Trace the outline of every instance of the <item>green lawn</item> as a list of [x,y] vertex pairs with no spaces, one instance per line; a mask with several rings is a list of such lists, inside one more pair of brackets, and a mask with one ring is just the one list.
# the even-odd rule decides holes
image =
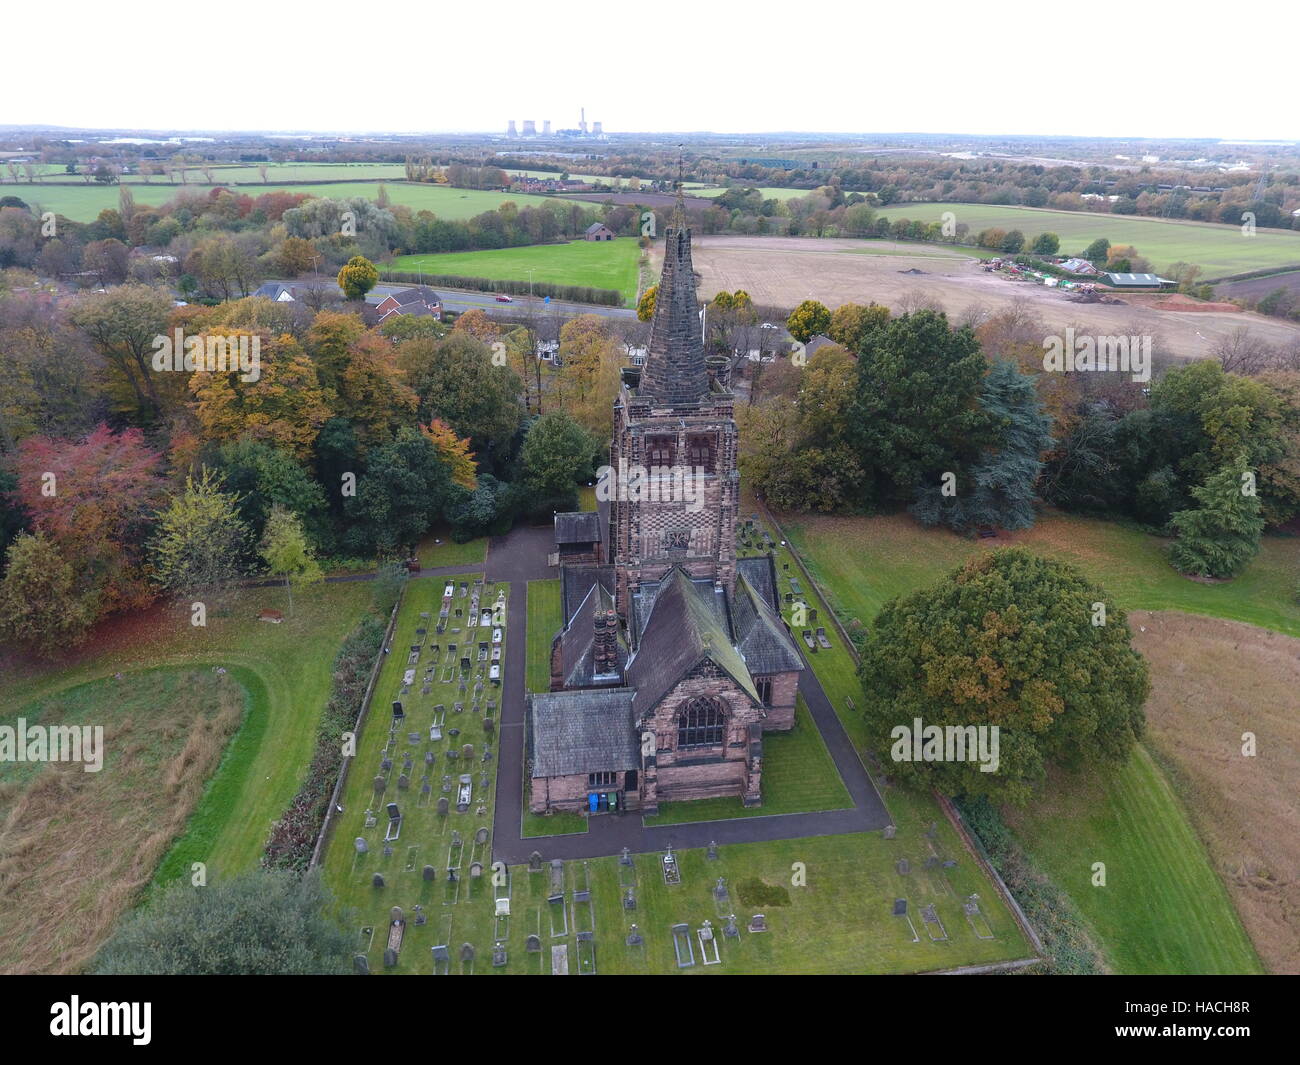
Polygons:
[[1172,609],[1241,621],[1300,636],[1300,606],[1292,594],[1300,569],[1300,538],[1265,536],[1260,553],[1241,576],[1229,582],[1210,584],[1190,580],[1173,570],[1167,560],[1167,540],[1110,522],[1047,510],[1032,530],[988,541],[967,540],[948,531],[924,529],[905,514],[865,519],[786,514],[781,521],[823,589],[829,589],[843,620],[857,618],[867,625],[888,599],[927,586],[977,552],[1012,542],[1075,565],[1103,586],[1124,609]]
[[[1259,967],[1225,891],[1167,782],[1141,747],[1125,771],[1072,792],[1068,810],[1055,791],[1047,792],[1029,811],[1013,819],[1031,859],[1076,901],[1116,966],[1124,971],[1198,972],[1255,971]],[[1231,583],[1209,585],[1184,579],[1167,566],[1162,540],[1110,523],[1048,511],[1034,530],[1016,536],[1018,544],[1073,563],[1098,582],[1126,609],[1174,609],[1226,617],[1300,634],[1300,609],[1289,597],[1300,558],[1300,540],[1269,538],[1246,574]],[[929,585],[986,545],[937,530],[925,530],[906,516],[857,519],[785,514],[782,524],[822,587],[830,590],[843,618],[870,622],[886,599]],[[1106,861],[1113,853],[1130,891],[1098,896],[1088,882],[1092,861]],[[822,678],[827,687],[850,684],[842,665]],[[890,793],[890,807],[897,817],[897,795],[914,799],[909,793]],[[845,721],[858,743],[862,729]],[[819,669],[828,663],[824,652],[816,658]]]
[[1258,230],[1253,237],[1245,237],[1238,225],[1167,220],[1129,216],[1021,207],[955,203],[902,203],[880,209],[880,215],[893,220],[904,218],[926,222],[939,221],[945,212],[953,212],[957,223],[967,223],[972,235],[985,228],[1020,229],[1029,241],[1042,232],[1055,232],[1061,239],[1062,254],[1078,254],[1097,237],[1105,237],[1113,244],[1132,245],[1160,271],[1167,271],[1177,261],[1199,264],[1210,278],[1252,270],[1300,264],[1300,232]]
[[504,249],[455,253],[398,256],[382,268],[388,271],[453,275],[527,282],[531,268],[533,282],[620,290],[629,303],[635,298],[637,285],[638,242],[632,238],[617,238],[611,241],[574,241],[566,244],[540,245]]
[[416,550],[423,568],[433,568],[466,565],[480,565],[485,562],[488,546],[488,537],[481,537],[462,543],[458,543],[451,539],[448,529],[436,529],[423,538]]
[[526,690],[530,692],[545,692],[550,690],[550,653],[552,640],[563,624],[561,600],[561,582],[557,579],[528,581],[527,590],[527,649]]
[[[775,199],[779,201],[785,201],[802,197],[816,190],[773,187],[759,187],[758,190],[764,199]],[[691,188],[686,189],[690,195],[705,198],[713,198],[723,195],[729,189],[719,187],[707,188]],[[753,186],[740,185],[739,188],[748,188]]]
[[721,820],[751,816],[764,816],[848,808],[852,802],[803,699],[799,695],[794,728],[789,733],[769,732],[763,736],[763,806],[745,809],[739,796],[661,804],[658,815],[644,818],[645,825],[674,824]]
[[[380,183],[384,184],[390,203],[433,212],[440,219],[463,221],[510,201],[520,207],[537,206],[548,202],[548,198],[538,195],[462,189],[426,184],[409,184],[398,181],[358,181],[313,185],[257,184],[240,187],[240,191],[254,196],[273,191],[305,194],[325,198],[376,198]],[[74,221],[90,222],[105,208],[118,208],[119,191],[117,186],[61,186],[5,183],[5,194],[17,195],[32,208],[41,211],[51,210]],[[129,185],[136,203],[142,205],[160,205],[186,190],[206,195],[213,187],[206,184],[175,185],[158,183]]]
[[[1104,944],[1110,962],[1118,972],[1128,974],[1257,974],[1263,971],[1224,888],[1205,858],[1205,853],[1170,786],[1143,746],[1138,746],[1127,766],[1105,781],[1058,778],[1050,797],[1007,819],[1041,868],[1073,898]],[[1104,863],[1105,886],[1095,886],[1094,863]]]

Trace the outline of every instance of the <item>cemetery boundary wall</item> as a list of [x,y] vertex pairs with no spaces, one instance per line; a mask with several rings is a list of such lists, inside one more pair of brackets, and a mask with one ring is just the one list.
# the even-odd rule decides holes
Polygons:
[[[403,581],[391,613],[361,706],[359,710],[353,733],[356,743],[360,742],[361,732],[370,707],[374,691],[386,657],[384,650],[390,646],[408,582]],[[338,778],[329,800],[324,821],[311,857],[309,868],[315,867],[319,864],[337,814],[340,799],[355,755],[345,755],[341,764]]]

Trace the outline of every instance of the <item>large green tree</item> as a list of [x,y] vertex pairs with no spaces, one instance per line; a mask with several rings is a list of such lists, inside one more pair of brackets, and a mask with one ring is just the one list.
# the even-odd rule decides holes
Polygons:
[[81,643],[96,615],[94,593],[78,586],[72,565],[61,556],[57,545],[40,532],[34,534],[20,533],[7,550],[4,578],[0,583],[0,638],[29,647],[37,653],[46,656]]
[[392,442],[372,451],[365,472],[358,478],[356,495],[345,499],[344,508],[349,524],[346,537],[353,549],[391,556],[417,543],[438,516],[460,500],[464,490],[453,486],[450,469],[434,441],[417,428],[404,427]]
[[205,467],[197,478],[188,477],[184,489],[172,497],[167,506],[158,513],[156,530],[150,546],[154,580],[164,591],[178,595],[212,592],[219,594],[243,572],[249,543],[249,527],[240,517],[238,497],[225,490],[221,477]]
[[593,461],[598,445],[594,438],[566,412],[554,411],[540,416],[531,424],[520,454],[520,468],[523,481],[542,499],[557,499],[572,494],[578,480],[591,474]]
[[850,436],[865,474],[862,490],[863,502],[872,505],[909,500],[919,484],[939,482],[942,474],[970,467],[988,437],[989,418],[978,402],[987,363],[970,328],[951,329],[944,314],[924,310],[892,320],[887,327],[870,331],[858,362],[855,395],[849,409]]
[[1258,552],[1264,523],[1254,484],[1254,475],[1243,454],[1209,477],[1205,484],[1191,491],[1198,507],[1177,512],[1170,521],[1178,537],[1170,550],[1171,561],[1181,572],[1202,577],[1229,578],[1237,575]]
[[[1149,687],[1146,663],[1131,646],[1127,619],[1103,591],[1071,566],[1016,548],[979,554],[929,588],[889,601],[877,616],[863,650],[860,674],[867,697],[865,715],[870,744],[888,764],[890,776],[939,788],[950,794],[984,794],[997,801],[1025,802],[1052,764],[1121,764],[1144,728],[1143,706]],[[917,719],[926,727],[998,726],[997,771],[984,772],[976,761],[904,760],[912,745],[899,745],[914,732]]]
[[813,336],[825,333],[832,321],[832,315],[828,308],[818,301],[809,299],[801,302],[791,313],[787,319],[786,326],[790,334],[796,341],[806,344]]
[[98,975],[297,975],[344,974],[350,970],[349,935],[332,916],[333,902],[317,871],[298,878],[294,873],[258,870],[193,888],[186,880],[176,881],[125,919],[97,957],[92,969]]

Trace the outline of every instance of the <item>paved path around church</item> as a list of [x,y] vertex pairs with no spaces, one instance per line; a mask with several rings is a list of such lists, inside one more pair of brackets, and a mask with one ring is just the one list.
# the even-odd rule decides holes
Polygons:
[[491,541],[486,564],[487,577],[511,583],[507,621],[508,639],[499,727],[497,789],[493,835],[493,858],[520,865],[536,850],[547,860],[592,858],[619,854],[623,848],[639,853],[737,843],[747,843],[881,830],[891,823],[890,815],[810,665],[800,674],[799,687],[853,802],[850,809],[647,827],[636,813],[590,816],[586,834],[522,838],[527,606],[527,581],[556,577],[546,559],[553,542],[552,527],[521,527]]

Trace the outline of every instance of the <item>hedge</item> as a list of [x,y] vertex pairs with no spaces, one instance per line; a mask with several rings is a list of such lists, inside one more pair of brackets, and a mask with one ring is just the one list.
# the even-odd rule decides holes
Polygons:
[[524,296],[531,294],[537,297],[545,297],[572,302],[616,306],[623,306],[626,300],[621,291],[582,286],[560,285],[543,282],[516,281],[451,275],[438,275],[397,271],[381,271],[381,281],[488,292],[495,292]]

